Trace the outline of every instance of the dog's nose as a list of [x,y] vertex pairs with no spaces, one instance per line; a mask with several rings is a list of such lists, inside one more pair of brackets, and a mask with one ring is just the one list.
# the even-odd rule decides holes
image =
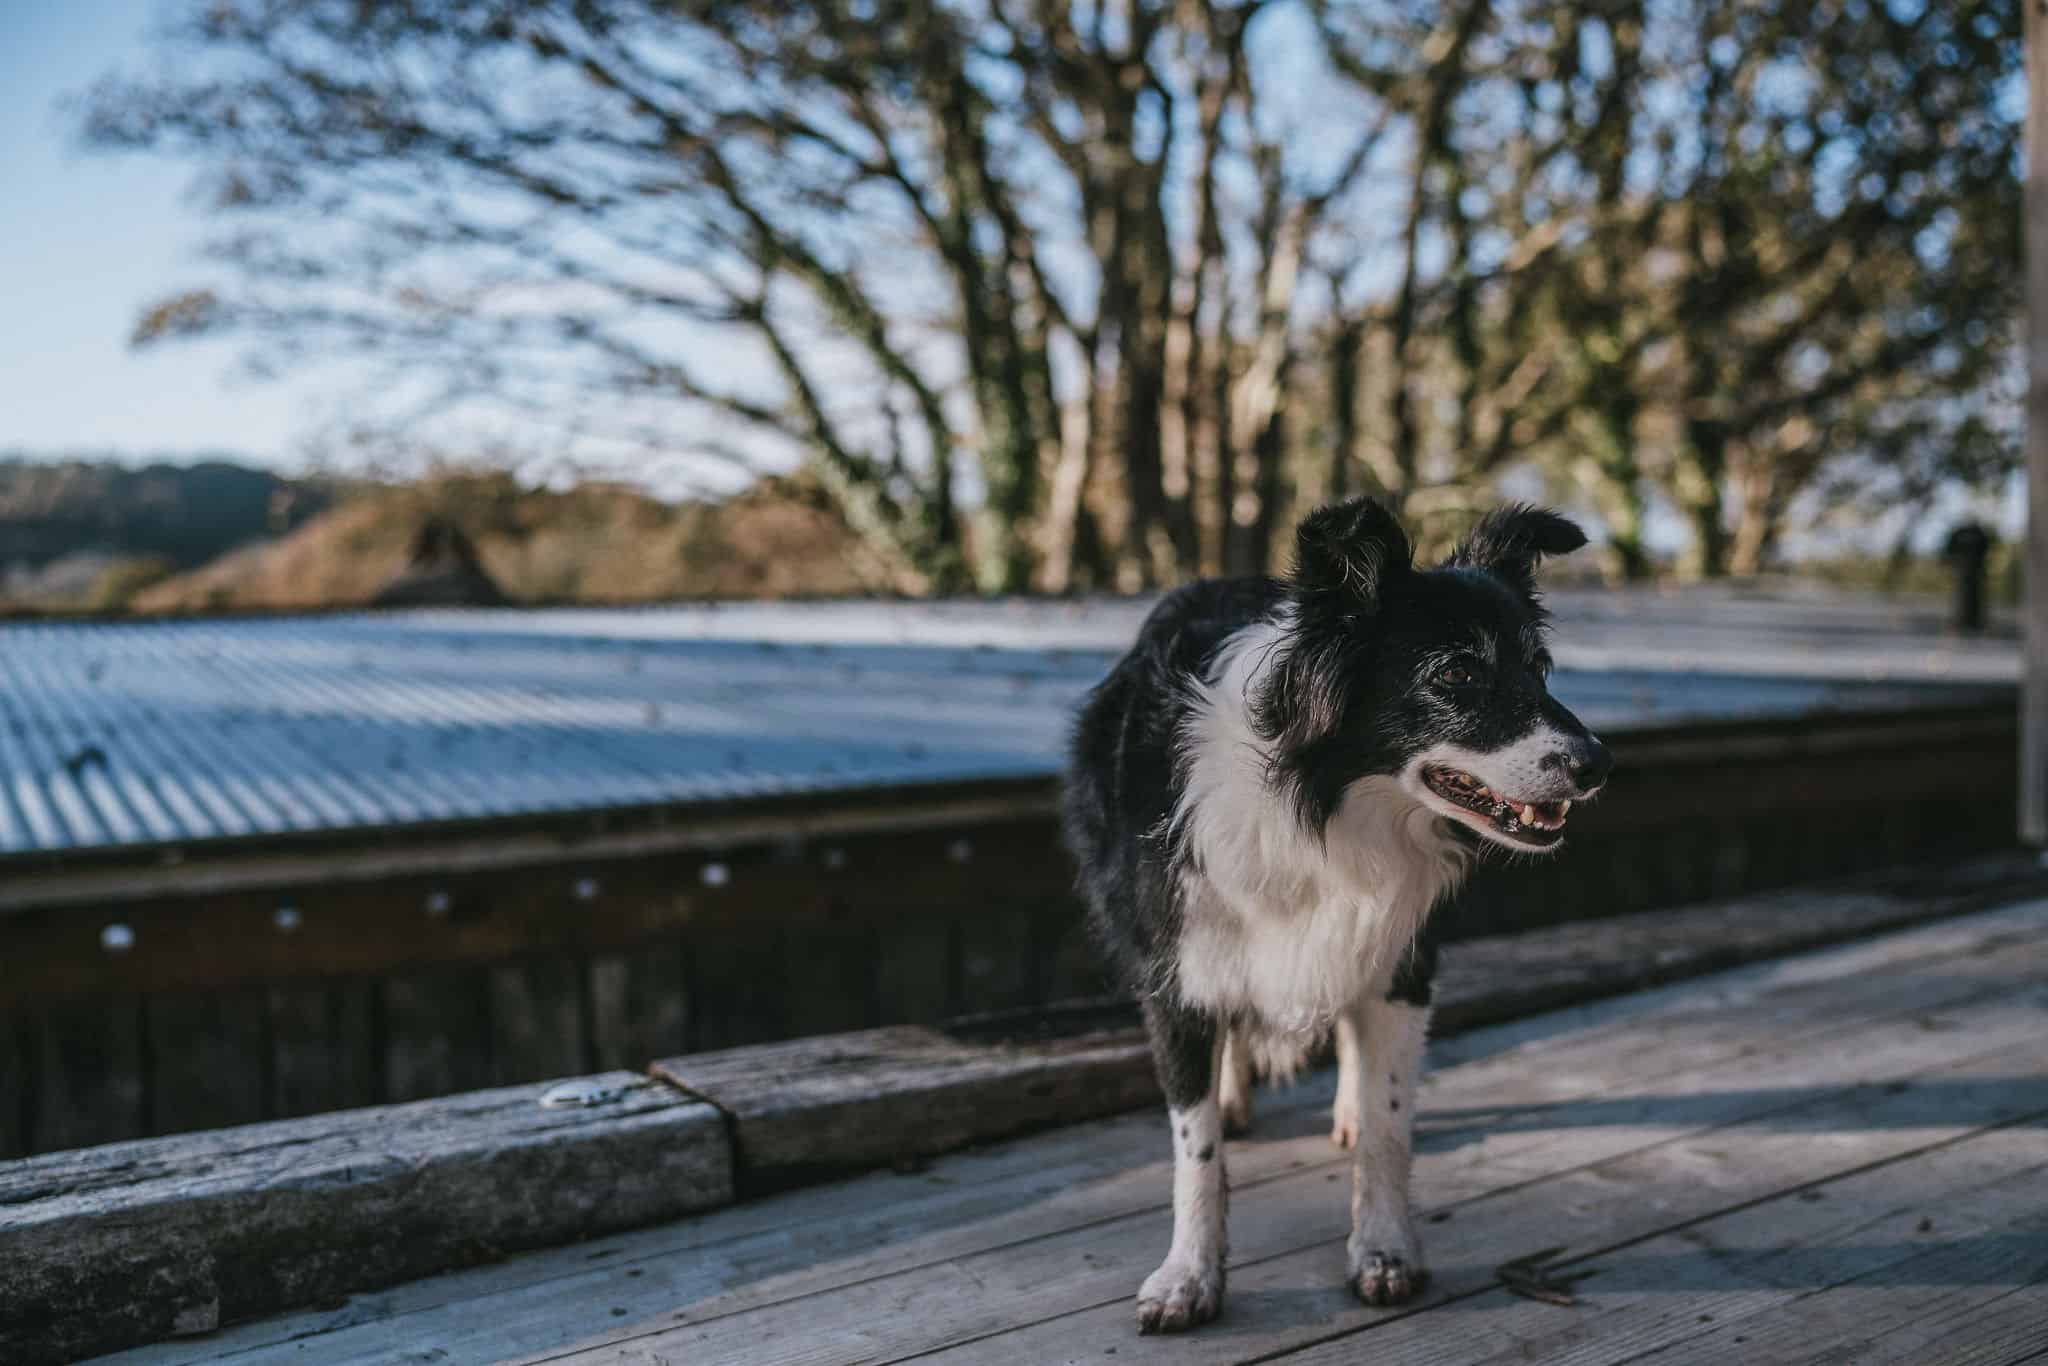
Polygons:
[[1612,769],[1612,756],[1605,746],[1591,736],[1576,737],[1566,747],[1553,752],[1544,759],[1544,766],[1566,773],[1581,792],[1588,795],[1604,785]]

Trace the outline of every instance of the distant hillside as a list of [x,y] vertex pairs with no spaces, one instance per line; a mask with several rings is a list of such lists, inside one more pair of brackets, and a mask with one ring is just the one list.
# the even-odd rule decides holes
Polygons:
[[246,542],[287,532],[327,506],[327,495],[312,485],[223,460],[137,466],[90,460],[36,461],[15,453],[0,453],[0,566],[16,569],[38,567],[67,556],[156,557],[178,568],[195,568]]
[[366,604],[405,567],[423,526],[436,517],[456,524],[474,543],[483,567],[509,599],[530,602],[621,602],[693,597],[764,597],[882,592],[894,586],[822,492],[802,481],[771,478],[724,502],[671,505],[622,487],[592,484],[563,492],[524,489],[506,475],[445,476],[415,484],[358,491],[281,540],[244,547],[198,570],[157,582],[129,598],[131,609],[144,612],[301,608]]

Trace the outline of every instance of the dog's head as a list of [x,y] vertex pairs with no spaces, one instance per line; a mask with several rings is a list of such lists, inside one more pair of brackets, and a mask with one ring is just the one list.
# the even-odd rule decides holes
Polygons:
[[1561,842],[1570,805],[1598,793],[1611,767],[1610,755],[1573,714],[1549,695],[1545,615],[1534,586],[1539,559],[1579,549],[1587,538],[1574,523],[1550,511],[1515,504],[1490,513],[1439,567],[1417,568],[1405,533],[1380,504],[1361,498],[1319,509],[1297,528],[1297,563],[1288,584],[1293,618],[1251,698],[1253,723],[1273,750],[1273,778],[1291,795],[1304,822],[1322,830],[1354,782],[1375,775],[1391,776],[1414,800],[1485,839],[1517,851],[1549,851]]

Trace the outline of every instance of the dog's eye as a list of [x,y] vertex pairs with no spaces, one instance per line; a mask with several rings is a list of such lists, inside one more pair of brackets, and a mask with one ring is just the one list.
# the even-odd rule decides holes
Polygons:
[[1452,688],[1460,688],[1469,686],[1475,681],[1474,676],[1470,669],[1462,665],[1450,665],[1438,671],[1434,676],[1434,681],[1441,686]]

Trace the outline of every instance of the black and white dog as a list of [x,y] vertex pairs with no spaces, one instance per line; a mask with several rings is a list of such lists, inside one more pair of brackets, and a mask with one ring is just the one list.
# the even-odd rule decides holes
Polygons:
[[1440,567],[1416,568],[1405,533],[1381,505],[1362,498],[1318,510],[1299,525],[1293,576],[1197,582],[1167,595],[1150,615],[1131,650],[1084,703],[1074,737],[1063,814],[1094,928],[1127,986],[1139,995],[1169,1113],[1175,1155],[1171,1251],[1138,1292],[1141,1331],[1178,1331],[1216,1316],[1224,1289],[1226,1181],[1221,1140],[1248,1121],[1251,1071],[1286,1077],[1333,1028],[1340,1060],[1332,1139],[1355,1150],[1347,1276],[1366,1303],[1393,1304],[1414,1295],[1425,1275],[1407,1204],[1413,1098],[1423,1057],[1436,949],[1424,922],[1460,878],[1467,856],[1486,842],[1522,853],[1557,848],[1571,804],[1597,793],[1612,766],[1608,753],[1548,691],[1545,616],[1533,584],[1539,558],[1580,548],[1584,532],[1556,513],[1513,505],[1490,514]]

